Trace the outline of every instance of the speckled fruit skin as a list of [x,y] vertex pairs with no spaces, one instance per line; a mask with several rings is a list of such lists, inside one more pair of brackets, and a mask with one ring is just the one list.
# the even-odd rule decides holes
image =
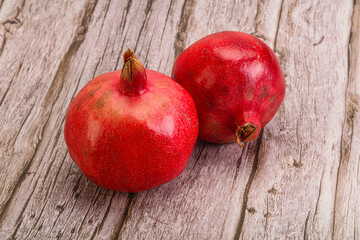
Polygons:
[[285,94],[285,80],[278,61],[272,50],[262,41],[254,36],[239,32],[227,31],[209,35],[196,42],[181,53],[176,60],[172,72],[172,78],[183,86],[192,96],[196,104],[199,118],[199,138],[206,141],[217,143],[225,143],[237,141],[236,135],[241,127],[249,123],[256,127],[253,132],[239,139],[242,142],[247,142],[255,139],[259,135],[260,131],[273,117],[283,101]]
[[192,151],[197,138],[198,130],[198,122],[195,104],[187,91],[172,79],[158,72],[146,70],[147,79],[145,90],[135,96],[129,96],[122,94],[119,90],[119,85],[121,70],[101,75],[90,81],[77,95],[70,104],[67,114],[64,132],[67,145],[71,157],[79,167],[86,177],[95,183],[106,188],[122,192],[137,192],[153,188],[174,179],[184,170]]

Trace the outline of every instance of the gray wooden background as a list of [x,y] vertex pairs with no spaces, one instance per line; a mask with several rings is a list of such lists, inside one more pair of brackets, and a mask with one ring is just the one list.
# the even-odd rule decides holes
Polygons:
[[[360,58],[360,1],[302,0],[246,1],[154,0],[142,1],[72,0],[60,1],[0,0],[0,239],[304,239],[360,239]],[[132,48],[146,67],[170,75],[175,57],[188,46],[205,35],[223,30],[238,30],[259,36],[276,52],[286,77],[287,90],[284,102],[276,116],[265,128],[260,138],[242,148],[234,144],[216,145],[198,141],[185,172],[174,181],[152,190],[135,194],[124,194],[101,188],[88,181],[69,157],[63,135],[64,120],[68,105],[77,92],[93,77],[122,67],[122,55],[127,48]]]

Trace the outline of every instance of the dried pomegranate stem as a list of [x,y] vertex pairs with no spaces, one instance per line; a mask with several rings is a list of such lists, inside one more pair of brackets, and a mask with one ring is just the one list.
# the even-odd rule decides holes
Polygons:
[[130,49],[126,49],[128,50],[124,54],[124,65],[121,72],[120,81],[120,91],[124,94],[130,96],[134,96],[142,94],[146,89],[147,78],[146,75],[146,71],[144,67],[140,61],[136,57],[134,53]]
[[258,127],[252,123],[250,122],[247,123],[239,127],[238,128],[235,135],[236,135],[238,145],[242,147],[244,146],[244,143],[250,141],[250,138],[253,133],[256,132],[256,131]]

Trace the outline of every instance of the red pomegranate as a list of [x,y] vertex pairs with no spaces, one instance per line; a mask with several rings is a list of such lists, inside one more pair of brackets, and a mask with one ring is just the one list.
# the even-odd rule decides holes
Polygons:
[[175,62],[172,73],[172,78],[182,85],[192,95],[197,108],[199,119],[199,138],[206,141],[217,143],[225,143],[237,141],[239,145],[257,138],[261,130],[273,117],[283,101],[285,94],[285,80],[278,61],[272,50],[261,40],[251,35],[239,32],[227,31],[213,34],[205,37],[191,45],[179,55]]
[[103,74],[90,81],[77,95],[70,104],[66,118],[64,134],[71,158],[74,160],[86,177],[100,186],[122,192],[137,192],[155,187],[174,179],[184,170],[193,149],[198,133],[198,122],[196,108],[192,98],[186,90],[170,78],[158,72],[146,69],[143,66],[131,51],[127,50],[124,56],[124,66],[122,70]]

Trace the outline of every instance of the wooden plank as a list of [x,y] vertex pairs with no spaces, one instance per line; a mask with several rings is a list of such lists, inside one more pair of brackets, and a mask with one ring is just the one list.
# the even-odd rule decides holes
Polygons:
[[360,197],[360,117],[360,65],[360,3],[355,1],[352,20],[352,31],[349,38],[349,49],[348,53],[350,65],[349,66],[349,75],[348,84],[346,92],[346,113],[342,131],[341,154],[338,176],[338,181],[336,187],[334,221],[334,239],[360,239],[360,207],[359,203]]
[[254,238],[267,239],[298,239],[302,238],[319,239],[332,239],[333,231],[334,201],[341,147],[341,135],[345,112],[345,93],[347,85],[348,51],[348,41],[351,25],[352,1],[347,1],[337,5],[330,1],[283,1],[279,28],[275,44],[275,49],[280,58],[287,82],[287,91],[284,103],[275,119],[265,128],[260,148],[257,169],[248,195],[248,206],[253,208],[256,212],[252,214],[247,211],[240,237],[246,239]]
[[[359,236],[359,136],[358,132],[359,118],[359,2],[352,13],[352,1],[339,5],[326,1],[313,2],[269,1],[195,1],[191,0],[153,1],[95,1],[89,0],[60,2],[48,4],[19,1],[0,0],[0,69],[0,104],[0,179],[4,184],[0,185],[0,238],[37,239],[59,238],[66,239],[201,239],[328,238],[341,239]],[[198,141],[185,172],[174,181],[152,190],[137,194],[123,194],[100,188],[86,180],[68,155],[62,133],[66,109],[74,95],[91,79],[99,74],[121,68],[123,51],[129,47],[135,50],[138,57],[149,68],[170,74],[174,59],[184,48],[205,35],[222,30],[237,30],[255,34],[276,50],[286,75],[287,93],[285,101],[276,117],[265,129],[260,139],[241,148],[235,144],[215,145]],[[352,17],[353,33],[349,39]]]
[[[55,150],[61,135],[61,127],[66,111],[66,106],[74,93],[76,84],[71,78],[65,78],[72,61],[84,39],[91,16],[96,4],[94,1],[85,2],[75,1],[49,6],[41,3],[35,4],[26,2],[19,16],[23,23],[11,40],[7,39],[3,53],[0,60],[3,72],[7,72],[10,76],[4,76],[5,82],[12,76],[11,72],[12,68],[19,69],[16,76],[12,79],[1,106],[1,115],[6,116],[1,122],[1,136],[5,137],[1,159],[7,159],[2,161],[1,176],[5,181],[4,187],[7,192],[2,191],[2,210],[0,218],[1,232],[1,238],[10,237],[16,237],[19,232],[24,239],[28,234],[29,229],[33,228],[42,229],[43,227],[39,221],[38,214],[47,206],[46,195],[55,194],[56,201],[63,200],[64,196],[52,191],[57,183],[59,170],[63,165],[66,149],[63,144]],[[77,182],[71,174],[71,168],[66,171],[74,184]],[[67,99],[58,96],[67,92]],[[51,212],[53,218],[57,217],[56,211]],[[73,84],[73,92],[68,90]],[[44,183],[40,188],[37,183]],[[49,205],[57,204],[52,201]],[[45,226],[51,228],[50,224]],[[26,228],[22,229],[25,224]]]
[[[51,104],[52,108],[42,134],[44,140],[39,142],[31,162],[22,177],[22,181],[17,185],[0,217],[0,238],[12,237],[21,238],[39,238],[88,239],[92,238],[105,239],[115,239],[121,228],[124,217],[131,199],[131,195],[113,192],[96,186],[83,177],[80,171],[67,154],[67,150],[63,137],[63,126],[66,110],[72,98],[90,79],[99,74],[121,68],[122,64],[122,54],[129,47],[134,49],[138,57],[144,61],[147,67],[170,72],[175,52],[173,46],[177,29],[177,24],[180,18],[182,2],[178,1],[169,2],[165,4],[161,1],[148,1],[147,5],[138,1],[104,1],[94,2],[84,3],[82,10],[85,21],[76,22],[84,29],[80,44],[74,48],[71,42],[67,47],[71,53],[71,57],[66,57],[66,69],[62,67],[61,76],[62,85],[54,94],[54,100]],[[43,114],[41,105],[35,102],[33,111]],[[39,44],[38,49],[43,49],[43,45]],[[22,90],[31,93],[29,88]],[[27,132],[24,138],[32,135]],[[74,39],[79,39],[75,34]],[[15,82],[21,80],[15,78]],[[55,77],[54,82],[59,79]],[[44,20],[39,17],[39,21]]]
[[[177,179],[156,189],[141,193],[133,197],[126,220],[118,238],[121,239],[213,239],[226,238],[223,232],[231,230],[236,232],[236,228],[237,222],[230,230],[224,226],[225,218],[241,210],[241,204],[242,196],[233,196],[234,188],[240,188],[244,191],[244,186],[252,169],[252,163],[255,159],[245,158],[240,158],[241,154],[254,156],[253,154],[256,150],[256,144],[249,144],[244,150],[233,144],[219,145],[206,144],[199,142],[196,146],[194,152],[186,169]],[[236,197],[240,198],[239,205],[232,209],[229,202],[232,197]]]
[[[22,21],[19,17],[19,13],[20,14],[23,7],[24,2],[20,0],[18,1],[7,1],[3,0],[5,1],[0,1],[0,57],[3,51],[7,40],[11,39],[13,34],[16,33],[17,29],[22,26]],[[1,89],[0,92],[1,99],[0,103],[4,100],[2,99],[4,95],[5,89]]]
[[[133,198],[124,224],[118,239],[230,239],[239,236],[238,229],[242,222],[246,207],[243,203],[249,184],[249,179],[253,178],[254,165],[261,140],[247,144],[245,148],[241,148],[235,144],[216,145],[198,141],[193,154],[186,169],[182,175],[173,181],[156,189],[147,192],[136,194]],[[179,31],[175,46],[177,55],[187,46],[204,36],[214,32],[225,30],[235,30],[255,33],[255,25],[261,18],[265,19],[267,14],[272,21],[265,24],[276,26],[268,29],[259,23],[259,34],[268,37],[270,43],[274,42],[277,23],[277,18],[272,16],[273,12],[280,11],[280,1],[264,4],[259,2],[259,6],[255,1],[234,2],[230,1],[217,1],[213,2],[199,1],[185,1],[182,13],[182,20],[179,25]],[[261,9],[263,15],[257,15],[258,9]]]
[[[12,5],[8,0],[2,4],[1,13],[2,29],[5,29],[2,45],[0,61],[1,70],[0,83],[0,116],[0,135],[2,136],[0,144],[0,182],[0,211],[4,209],[5,204],[20,177],[31,161],[36,151],[36,147],[43,136],[43,131],[55,100],[57,92],[61,89],[62,83],[60,78],[62,69],[67,67],[64,60],[62,61],[64,54],[67,58],[71,57],[71,52],[65,55],[75,35],[81,37],[78,29],[82,19],[80,12],[84,7],[84,2],[78,1],[72,4],[63,4],[59,3],[48,10],[40,7],[44,4],[30,4],[16,3]],[[41,15],[50,22],[42,22]],[[46,32],[49,27],[54,32]],[[68,28],[59,28],[62,24]]]

